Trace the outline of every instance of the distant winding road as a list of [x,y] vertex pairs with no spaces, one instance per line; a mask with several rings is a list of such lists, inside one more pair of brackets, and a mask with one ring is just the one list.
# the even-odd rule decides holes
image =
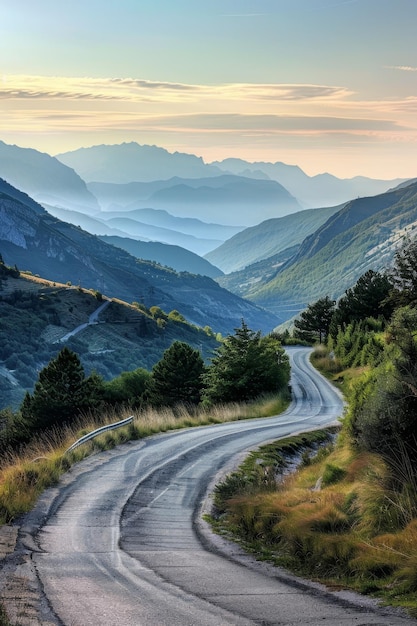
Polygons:
[[256,563],[236,546],[213,536],[200,516],[210,484],[238,455],[267,441],[332,423],[343,411],[342,399],[326,380],[310,367],[306,348],[289,349],[292,366],[292,384],[294,399],[289,409],[280,416],[184,430],[151,437],[87,459],[65,476],[60,487],[42,499],[27,520],[22,532],[57,624],[68,626],[131,626],[322,625],[417,624],[397,613],[379,609],[370,601],[345,593],[331,593],[319,586],[302,581],[269,566]]
[[73,336],[77,334],[89,326],[98,323],[98,318],[100,314],[104,309],[108,307],[111,302],[110,300],[105,300],[89,317],[88,322],[81,324],[72,330],[67,333],[54,343],[63,343]]

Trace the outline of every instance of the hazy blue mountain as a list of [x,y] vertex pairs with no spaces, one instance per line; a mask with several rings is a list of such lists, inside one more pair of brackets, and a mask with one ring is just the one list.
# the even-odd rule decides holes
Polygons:
[[121,248],[125,250],[137,258],[153,261],[165,266],[172,268],[178,272],[189,272],[195,274],[199,274],[215,278],[220,276],[224,273],[219,269],[198,255],[186,249],[179,246],[165,244],[157,242],[147,242],[139,241],[124,237],[112,236],[101,236],[100,238],[105,242]]
[[247,295],[252,300],[276,313],[284,321],[290,317],[287,312],[290,302],[302,309],[309,303],[327,295],[335,299],[339,298],[347,288],[351,287],[363,273],[370,269],[381,271],[388,269],[392,263],[396,250],[407,236],[414,237],[417,231],[417,182],[375,197],[356,199],[347,204],[316,231],[305,239],[294,256],[277,270],[276,275],[266,282],[259,282]]
[[124,231],[120,231],[110,226],[104,221],[100,219],[101,214],[99,213],[94,216],[86,215],[78,211],[60,208],[55,206],[44,204],[44,208],[52,215],[61,220],[80,227],[92,234],[97,235],[106,235],[123,236],[127,235]]
[[215,265],[221,268],[225,273],[236,272],[259,261],[280,253],[285,250],[301,244],[306,236],[316,231],[330,216],[338,211],[340,207],[328,207],[320,209],[309,209],[293,214],[265,221],[255,226],[246,229],[238,233],[214,250],[206,254],[205,258]]
[[217,167],[205,164],[202,158],[189,154],[177,152],[171,153],[164,149],[156,146],[140,145],[135,142],[112,145],[99,145],[59,154],[57,158],[66,165],[72,168],[87,182],[94,181],[101,182],[128,183],[132,181],[151,181],[171,178],[175,176],[187,178],[194,178],[216,176],[222,173]]
[[124,185],[117,185],[106,183],[90,183],[89,188],[98,199],[103,210],[113,212],[120,209],[147,208],[162,209],[178,217],[189,217],[205,222],[214,222],[239,229],[256,224],[266,219],[296,212],[302,209],[299,204],[282,185],[273,180],[254,179],[231,175],[222,175],[209,178],[187,179],[172,178],[166,181],[156,181],[149,183],[134,182]]
[[112,218],[121,217],[133,219],[141,223],[177,231],[181,233],[204,239],[208,238],[223,241],[231,237],[244,228],[243,226],[229,226],[221,224],[209,223],[195,218],[177,217],[161,209],[131,208],[136,205],[128,205],[125,210],[105,211],[100,214],[100,219],[104,221]]
[[[208,239],[211,233],[224,236],[229,231],[236,232],[231,228],[225,228],[225,232],[221,233],[222,226],[204,224],[197,220],[188,220],[184,218],[176,218],[163,211],[141,209],[139,210],[99,213],[93,217],[82,213],[43,204],[50,214],[62,220],[80,227],[92,234],[115,236],[146,242],[154,241],[184,248],[184,252],[189,251],[201,256],[221,244],[222,239]],[[199,231],[200,237],[182,231],[193,230]],[[167,219],[161,218],[158,213],[166,213]],[[171,225],[171,228],[163,228],[164,222]],[[153,225],[153,221],[162,225]],[[145,222],[139,221],[142,216]],[[196,222],[190,225],[186,222]]]
[[65,283],[69,280],[72,284],[97,290],[107,296],[119,298],[127,302],[138,301],[148,306],[158,306],[165,311],[178,310],[189,321],[199,326],[211,326],[216,332],[229,333],[240,326],[242,317],[251,328],[268,332],[276,325],[277,319],[273,314],[223,289],[211,278],[184,272],[180,273],[149,261],[139,260],[123,250],[108,244],[78,227],[61,221],[49,214],[40,206],[34,209],[31,202],[17,199],[4,191],[0,196],[0,252],[6,264],[27,270],[53,281]]
[[295,198],[291,196],[285,188],[275,181],[269,180],[250,179],[243,177],[222,177],[211,178],[210,185],[201,180],[202,185],[198,187],[185,184],[180,184],[157,191],[149,198],[149,204],[156,208],[166,208],[178,215],[187,216],[191,215],[216,221],[221,223],[237,225],[244,224],[250,226],[269,218],[276,217],[299,211],[301,207]]
[[312,177],[308,176],[300,167],[279,162],[274,163],[264,162],[256,162],[252,163],[239,159],[229,158],[222,161],[216,161],[211,164],[226,172],[241,175],[258,177],[260,171],[271,179],[279,182],[305,207],[314,207],[333,206],[341,204],[357,197],[370,196],[383,193],[393,187],[404,181],[404,179],[381,180],[358,176],[348,179],[341,179],[327,173],[320,174]]
[[0,141],[0,176],[13,186],[26,193],[39,203],[44,203],[82,211],[89,214],[93,214],[99,211],[97,200],[87,188],[85,183],[77,173],[52,156],[33,149],[23,148]]
[[124,217],[116,217],[106,220],[106,224],[120,232],[122,231],[127,235],[134,238],[146,241],[158,241],[163,243],[181,246],[197,254],[202,255],[215,248],[222,243],[218,240],[202,239],[170,229],[160,227],[142,223],[130,218]]

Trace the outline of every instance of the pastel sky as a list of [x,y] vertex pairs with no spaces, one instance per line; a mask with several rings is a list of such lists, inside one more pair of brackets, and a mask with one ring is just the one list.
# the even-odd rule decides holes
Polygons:
[[90,145],[135,141],[202,156],[206,162],[229,157],[297,164],[310,175],[326,171],[341,177],[364,175],[378,178],[417,177],[417,0],[70,0],[2,0],[0,15],[0,140],[54,154]]

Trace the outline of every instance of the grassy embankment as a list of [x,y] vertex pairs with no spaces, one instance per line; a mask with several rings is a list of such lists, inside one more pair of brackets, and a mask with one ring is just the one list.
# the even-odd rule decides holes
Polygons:
[[[211,521],[217,531],[240,543],[259,558],[284,567],[302,576],[320,581],[332,588],[349,588],[378,597],[387,604],[406,608],[412,616],[417,616],[417,486],[414,470],[405,464],[397,470],[404,472],[404,482],[415,486],[400,493],[393,488],[392,473],[381,457],[356,450],[343,429],[336,440],[315,450],[310,448],[307,438],[291,438],[263,448],[248,457],[243,465],[216,488],[215,497],[216,513]],[[340,372],[326,355],[318,352],[312,361],[347,392],[351,381],[360,374],[354,370]],[[276,481],[289,451],[301,445],[304,449],[298,469]],[[308,438],[314,439],[314,432]]]
[[[236,404],[220,406],[207,410],[197,410],[192,413],[185,408],[174,411],[170,409],[150,409],[139,412],[135,412],[128,409],[105,415],[99,422],[87,416],[64,429],[58,429],[38,438],[19,453],[10,453],[4,456],[0,462],[0,524],[8,523],[32,508],[37,498],[44,489],[57,483],[60,476],[75,463],[95,452],[111,448],[126,441],[140,439],[150,435],[175,429],[219,423],[279,414],[288,406],[288,400],[283,397],[275,396],[250,404]],[[133,424],[103,434],[84,444],[70,453],[64,454],[72,443],[84,435],[105,424],[110,424],[134,414]]]

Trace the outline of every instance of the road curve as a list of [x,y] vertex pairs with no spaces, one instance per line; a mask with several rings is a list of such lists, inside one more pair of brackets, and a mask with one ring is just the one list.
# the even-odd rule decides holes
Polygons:
[[280,416],[185,430],[154,436],[87,459],[66,475],[58,488],[49,492],[41,499],[21,530],[24,544],[30,551],[49,606],[48,621],[67,626],[140,626],[315,625],[417,624],[399,613],[378,608],[370,601],[351,595],[333,594],[316,585],[311,585],[266,565],[257,565],[236,548],[223,550],[217,540],[211,541],[208,529],[201,520],[201,510],[210,484],[231,459],[264,442],[333,422],[343,412],[343,402],[338,393],[309,365],[307,348],[291,348],[293,399],[289,409]]

